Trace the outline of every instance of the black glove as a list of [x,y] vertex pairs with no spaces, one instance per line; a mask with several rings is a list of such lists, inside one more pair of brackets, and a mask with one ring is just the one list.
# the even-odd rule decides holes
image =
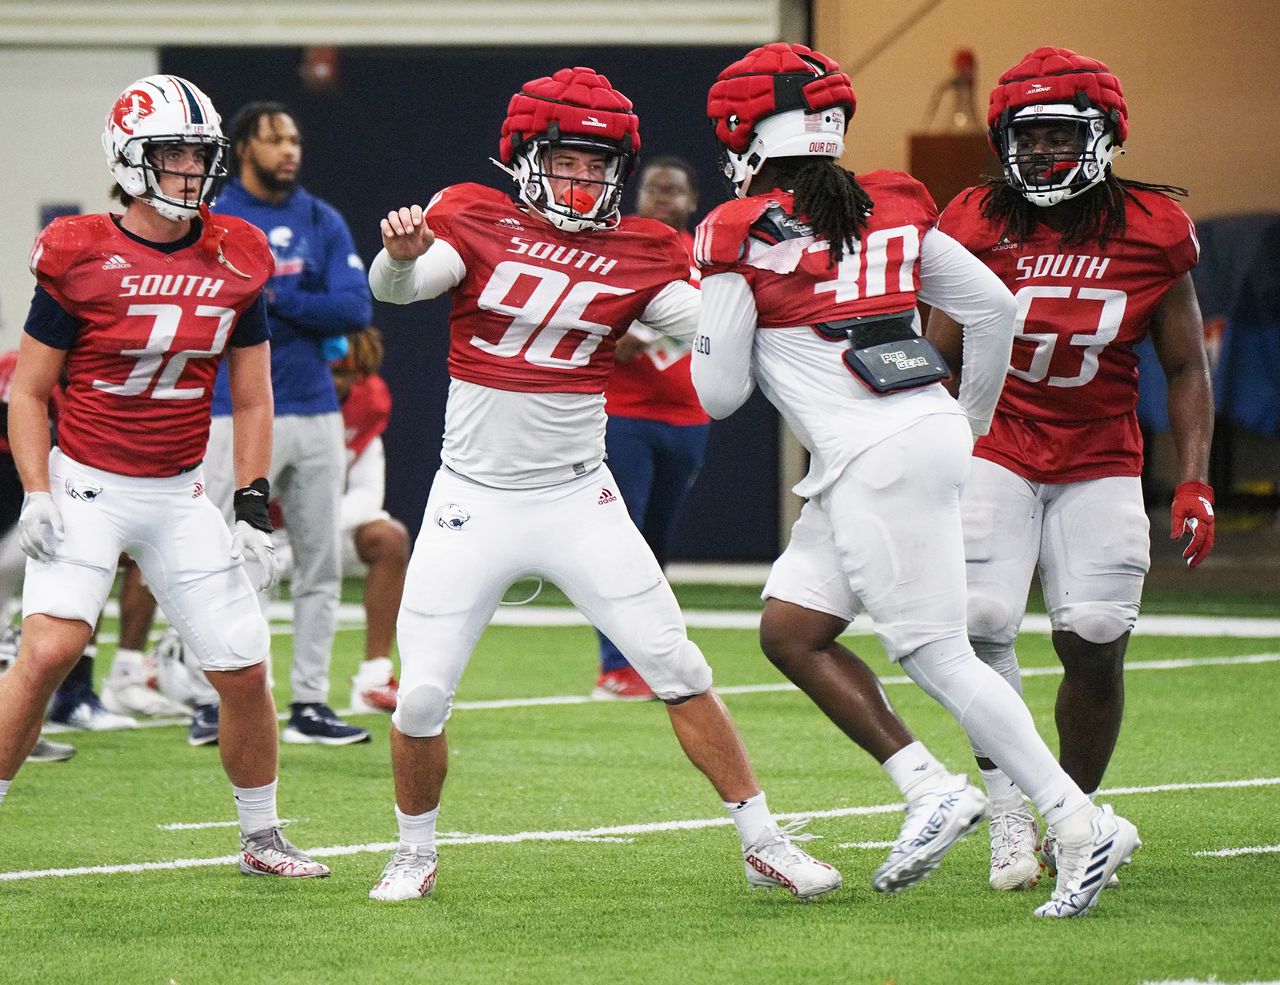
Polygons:
[[268,534],[273,533],[273,527],[269,517],[268,504],[270,497],[270,486],[267,478],[258,478],[246,486],[236,490],[233,501],[235,518],[237,522],[243,521],[258,530]]

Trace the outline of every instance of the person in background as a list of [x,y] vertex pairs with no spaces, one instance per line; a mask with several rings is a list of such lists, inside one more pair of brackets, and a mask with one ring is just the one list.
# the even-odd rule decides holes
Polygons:
[[[294,621],[290,716],[282,737],[285,742],[342,745],[369,741],[368,731],[343,721],[328,704],[330,663],[341,587],[340,504],[346,471],[342,418],[329,366],[333,343],[371,323],[372,305],[365,273],[346,223],[333,207],[298,185],[303,140],[293,112],[278,102],[253,102],[240,109],[228,127],[234,174],[220,198],[220,210],[250,222],[265,233],[277,265],[264,293],[272,335],[271,370],[275,410],[270,480],[289,519],[294,559],[292,590]],[[229,517],[233,490],[225,464],[231,461],[231,409],[227,376],[222,372],[215,389],[209,447],[209,496]],[[217,709],[198,707],[192,728],[208,726]]]
[[[669,545],[688,494],[702,464],[709,433],[709,420],[690,382],[690,348],[636,321],[618,342],[614,369],[605,391],[607,416],[606,443],[609,467],[629,513],[661,565],[665,567]],[[697,207],[696,178],[689,164],[678,157],[664,156],[651,159],[640,171],[635,215],[660,221],[677,231],[687,251],[692,252],[692,238],[687,226]],[[600,643],[600,667],[592,697],[607,700],[652,700],[655,696],[614,643],[597,630]],[[690,282],[697,285],[698,271],[690,262]]]
[[[386,464],[382,436],[388,424],[392,407],[391,394],[378,372],[385,354],[380,332],[372,326],[348,337],[350,352],[330,365],[342,410],[348,463],[346,483],[341,505],[342,568],[344,576],[362,576],[365,617],[365,655],[352,682],[351,712],[394,711],[398,690],[391,654],[410,550],[408,529],[384,510]],[[277,524],[277,549],[285,572],[291,567],[292,551],[286,517],[281,514],[282,523]]]
[[[1017,297],[1017,333],[1008,377],[989,432],[978,439],[962,503],[968,583],[968,634],[978,655],[1021,693],[1020,671],[1014,647],[1034,569],[1039,571],[1056,651],[1064,668],[1055,709],[1061,766],[1083,790],[1096,795],[1119,736],[1124,703],[1123,662],[1150,561],[1149,523],[1141,487],[1143,446],[1137,414],[1138,372],[1135,346],[1150,334],[1168,382],[1168,408],[1180,476],[1171,511],[1171,538],[1190,537],[1183,556],[1193,569],[1209,555],[1214,541],[1213,491],[1207,481],[1214,412],[1202,322],[1190,273],[1200,254],[1193,223],[1173,199],[1185,190],[1118,178],[1111,169],[1129,130],[1121,83],[1103,63],[1065,48],[1040,47],[1002,75],[991,94],[988,115],[991,142],[1004,164],[1004,176],[960,193],[944,211],[938,224],[998,275]],[[1037,846],[1040,832],[1016,782],[992,760],[990,749],[974,746],[990,800],[991,886],[1002,891],[1028,888],[1056,864],[1052,838]],[[935,310],[928,329],[959,371],[962,363],[956,323]]]
[[[209,212],[223,176],[227,145],[213,104],[195,85],[174,75],[140,78],[120,94],[107,114],[102,143],[123,212],[58,218],[38,236],[29,261],[37,282],[9,394],[9,440],[25,494],[17,525],[28,560],[23,589],[23,633],[17,660],[0,679],[0,802],[37,736],[47,701],[88,645],[124,552],[137,560],[165,611],[191,642],[223,705],[221,761],[232,786],[240,827],[239,871],[252,875],[323,877],[330,873],[282,836],[276,801],[278,752],[275,706],[267,682],[268,629],[243,562],[252,555],[262,591],[276,576],[267,512],[271,430],[270,336],[261,294],[274,266],[265,236],[245,221]],[[209,405],[218,365],[226,359],[234,420],[234,534],[205,494],[202,464],[210,424]],[[51,442],[47,403],[64,372],[66,380],[56,447]]]

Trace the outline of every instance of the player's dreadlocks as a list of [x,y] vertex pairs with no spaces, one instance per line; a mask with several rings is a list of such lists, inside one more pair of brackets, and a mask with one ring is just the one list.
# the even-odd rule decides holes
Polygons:
[[[1122,179],[1111,174],[1096,186],[1067,205],[1052,206],[1068,212],[1069,219],[1060,236],[1063,247],[1078,246],[1094,242],[1103,248],[1113,236],[1123,235],[1126,224],[1125,200],[1131,200],[1150,215],[1133,191],[1140,190],[1153,192],[1169,198],[1185,197],[1190,193],[1183,187]],[[1020,191],[1003,178],[988,178],[981,190],[981,213],[984,219],[1001,225],[1003,235],[1015,242],[1025,241],[1032,233],[1045,211],[1028,201]]]
[[859,241],[874,207],[874,202],[852,173],[830,159],[806,157],[774,158],[768,163],[776,168],[779,186],[792,189],[797,216],[802,216],[818,238],[829,242],[829,262],[832,267]]

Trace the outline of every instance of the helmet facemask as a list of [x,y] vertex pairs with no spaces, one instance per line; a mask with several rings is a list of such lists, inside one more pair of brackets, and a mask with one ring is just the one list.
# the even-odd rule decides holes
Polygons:
[[[623,188],[629,169],[629,158],[614,146],[582,140],[557,140],[536,137],[514,156],[509,171],[516,182],[520,199],[557,227],[568,232],[614,228],[621,220],[620,208]],[[581,176],[561,176],[554,173],[554,160],[558,149],[568,149],[604,156],[604,174],[598,179]],[[553,183],[563,186],[557,196]]]
[[1111,120],[1098,108],[1079,109],[1071,104],[1029,105],[1013,113],[1009,119],[996,128],[997,145],[1009,182],[1031,203],[1041,207],[1049,207],[1078,196],[1104,181],[1110,175],[1114,156],[1124,150],[1116,143],[1116,133]]
[[[202,204],[212,204],[227,177],[225,162],[229,143],[222,137],[212,137],[194,140],[184,135],[168,138],[147,138],[137,141],[139,163],[135,167],[142,173],[145,183],[145,191],[136,197],[148,204],[164,217],[174,220],[192,219],[197,215]],[[202,172],[166,170],[158,159],[165,146],[186,145],[204,147],[207,154]],[[183,178],[182,190],[198,182],[194,196],[165,193],[161,181],[166,174]],[[125,154],[131,159],[133,149],[126,145]]]

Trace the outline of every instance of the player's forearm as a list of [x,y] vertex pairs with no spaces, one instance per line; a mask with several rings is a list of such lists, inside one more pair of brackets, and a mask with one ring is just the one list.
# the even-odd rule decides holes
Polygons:
[[8,414],[9,424],[9,441],[12,455],[25,492],[48,492],[50,488],[48,462],[51,445],[47,398],[42,401],[36,396],[14,391],[10,393]]
[[1168,377],[1168,410],[1172,435],[1179,468],[1180,482],[1207,482],[1210,450],[1214,424],[1214,413],[1212,393],[1207,367],[1193,364],[1179,370]]
[[255,402],[246,406],[233,407],[232,418],[233,440],[233,466],[237,487],[243,487],[256,479],[268,476],[271,458],[273,409],[269,403]]
[[730,415],[749,398],[755,387],[752,358],[757,312],[750,288],[739,274],[723,272],[703,280],[703,314],[695,341],[691,368],[692,380],[700,402],[711,417],[721,419]]
[[454,247],[437,239],[426,252],[415,260],[409,261],[396,260],[384,249],[376,256],[369,269],[369,283],[374,297],[381,301],[405,305],[415,301],[432,299],[460,284],[466,272],[464,263]]
[[359,282],[340,289],[317,293],[298,290],[279,293],[270,308],[271,313],[289,321],[302,333],[318,337],[329,337],[357,332],[368,326],[372,320],[372,304],[369,291],[361,278]]

